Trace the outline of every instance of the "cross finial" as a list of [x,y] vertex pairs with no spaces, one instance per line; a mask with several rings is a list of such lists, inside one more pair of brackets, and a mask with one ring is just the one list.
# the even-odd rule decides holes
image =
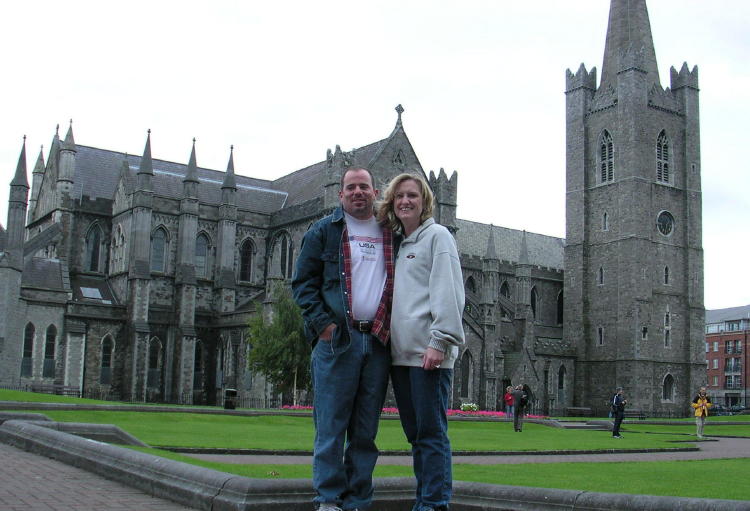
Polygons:
[[401,104],[398,104],[395,108],[396,111],[398,115],[398,120],[400,123],[401,119],[401,115],[404,111],[404,109]]

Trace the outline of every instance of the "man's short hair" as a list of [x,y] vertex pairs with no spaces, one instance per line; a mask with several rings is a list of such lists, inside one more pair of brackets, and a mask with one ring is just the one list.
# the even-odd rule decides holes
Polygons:
[[356,171],[363,170],[367,172],[370,177],[372,188],[375,189],[374,177],[372,173],[369,169],[359,166],[352,166],[346,168],[343,172],[341,176],[340,183],[340,188],[343,189],[344,185],[344,179],[347,173],[351,171]]
[[623,387],[618,387],[617,386],[616,391],[620,391],[623,390]]

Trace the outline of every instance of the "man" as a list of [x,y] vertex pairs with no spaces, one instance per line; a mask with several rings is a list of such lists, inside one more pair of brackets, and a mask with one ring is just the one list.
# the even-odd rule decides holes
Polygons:
[[379,453],[375,444],[379,419],[386,393],[390,366],[389,332],[393,282],[393,235],[391,230],[380,227],[374,217],[374,202],[378,195],[371,173],[367,169],[354,167],[346,170],[341,178],[340,205],[333,213],[314,224],[304,236],[292,284],[295,299],[302,310],[307,335],[313,346],[311,369],[314,395],[313,412],[315,431],[313,462],[313,485],[317,495],[313,501],[320,511],[362,510],[370,506],[373,492],[372,473]]
[[706,419],[708,415],[708,410],[712,405],[710,398],[707,394],[706,387],[700,387],[699,392],[695,397],[691,404],[691,405],[695,410],[695,416],[697,431],[697,435],[698,439],[703,439],[703,431]]
[[617,387],[616,392],[612,399],[611,405],[612,409],[612,414],[614,418],[613,433],[613,438],[623,438],[620,434],[620,428],[624,415],[624,408],[628,401],[623,398],[623,387]]
[[528,398],[526,394],[523,390],[523,384],[518,384],[511,394],[512,396],[515,408],[513,417],[514,421],[514,430],[517,432],[522,432],[523,422],[525,412],[525,408],[527,404]]

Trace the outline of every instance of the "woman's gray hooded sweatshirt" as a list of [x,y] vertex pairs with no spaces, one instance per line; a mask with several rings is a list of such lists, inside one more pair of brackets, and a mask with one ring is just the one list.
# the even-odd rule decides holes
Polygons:
[[465,338],[462,323],[462,316],[464,305],[464,288],[460,263],[454,238],[444,226],[437,224],[431,218],[426,220],[410,235],[401,242],[396,262],[391,323],[391,348],[393,365],[421,367],[423,354],[429,346],[444,352],[446,357],[440,367],[444,369],[452,368],[458,354],[458,346],[464,344]]

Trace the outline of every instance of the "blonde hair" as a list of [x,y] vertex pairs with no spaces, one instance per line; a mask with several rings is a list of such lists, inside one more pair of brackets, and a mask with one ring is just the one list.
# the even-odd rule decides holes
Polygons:
[[386,226],[395,231],[403,231],[403,227],[399,219],[395,216],[394,209],[395,195],[398,188],[402,183],[408,180],[412,180],[417,183],[421,193],[422,199],[422,212],[420,216],[420,224],[433,216],[434,196],[428,184],[421,176],[404,173],[402,173],[391,180],[385,191],[383,200],[378,203],[377,208],[377,220],[381,225]]

